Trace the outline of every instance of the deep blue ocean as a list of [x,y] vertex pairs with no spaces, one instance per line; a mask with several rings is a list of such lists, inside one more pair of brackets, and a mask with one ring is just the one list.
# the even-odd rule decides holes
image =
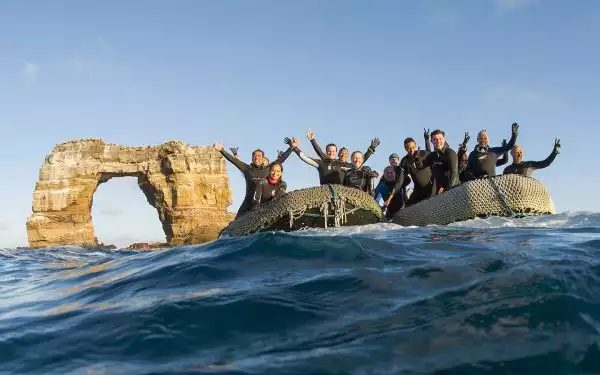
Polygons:
[[406,228],[390,224],[285,233],[266,233],[240,238],[225,238],[207,244],[152,251],[104,251],[67,247],[44,250],[0,250],[0,373],[11,374],[495,374],[600,374],[600,214],[577,212],[537,218],[475,220],[442,227]]

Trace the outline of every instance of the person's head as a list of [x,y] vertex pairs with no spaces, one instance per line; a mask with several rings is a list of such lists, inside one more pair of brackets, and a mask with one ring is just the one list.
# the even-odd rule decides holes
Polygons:
[[264,166],[268,166],[269,164],[269,159],[267,157],[263,157],[262,165]]
[[252,163],[257,166],[262,166],[263,164],[264,153],[262,150],[258,149],[257,149],[253,151],[252,156]]
[[484,129],[478,133],[477,138],[478,145],[484,147],[488,147],[489,145],[489,137],[487,131]]
[[519,145],[515,145],[512,149],[511,151],[511,155],[514,163],[518,164],[522,162],[523,158],[523,153],[522,149]]
[[351,156],[352,163],[356,168],[360,168],[362,166],[364,158],[362,152],[358,151],[354,151]]
[[335,144],[331,143],[326,146],[326,153],[329,159],[335,159],[337,155],[337,147]]
[[388,166],[384,168],[383,175],[385,180],[388,181],[393,181],[395,178],[395,170],[393,166]]
[[338,159],[339,159],[344,162],[347,162],[348,160],[348,154],[349,156],[348,150],[346,147],[342,147],[338,153]]
[[397,153],[392,153],[389,157],[389,162],[390,166],[398,166],[400,161],[400,159]]
[[436,129],[431,134],[431,142],[435,149],[439,150],[443,148],[445,144],[445,134],[442,130]]
[[410,155],[414,154],[415,151],[417,151],[417,147],[416,143],[414,139],[409,137],[404,140],[404,147],[407,152],[408,155]]
[[278,180],[282,177],[283,169],[282,165],[279,163],[275,163],[270,167],[269,172],[269,176],[274,180]]

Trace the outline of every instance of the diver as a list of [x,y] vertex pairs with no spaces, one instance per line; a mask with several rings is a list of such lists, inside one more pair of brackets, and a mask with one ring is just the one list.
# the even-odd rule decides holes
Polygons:
[[538,169],[542,169],[550,166],[556,157],[560,152],[561,145],[559,139],[555,139],[554,147],[550,155],[544,161],[523,161],[523,152],[521,146],[515,145],[511,151],[511,155],[513,159],[513,163],[504,169],[503,174],[519,174],[526,177],[532,177],[534,171]]
[[510,139],[506,145],[499,147],[489,147],[489,137],[487,132],[485,129],[480,131],[477,138],[477,144],[474,149],[469,155],[466,170],[467,178],[474,179],[488,177],[492,177],[496,175],[495,171],[497,159],[503,154],[511,150],[515,144],[518,134],[519,125],[516,123],[512,123],[512,134]]
[[431,170],[428,166],[421,169],[417,169],[415,155],[418,154],[420,159],[424,159],[431,153],[427,151],[418,149],[415,139],[409,137],[404,140],[404,147],[406,151],[406,155],[401,160],[395,171],[396,184],[391,193],[391,195],[386,202],[386,206],[390,206],[394,196],[402,187],[408,185],[404,180],[409,176],[414,184],[413,191],[409,198],[405,201],[405,206],[409,206],[420,201],[428,198],[434,195],[434,189]]
[[283,169],[282,164],[275,162],[270,165],[268,177],[262,179],[256,184],[256,188],[253,195],[252,203],[252,207],[255,208],[261,205],[285,194],[286,192],[287,186],[286,182],[282,179]]
[[346,186],[359,189],[373,196],[373,178],[378,178],[378,173],[367,166],[363,165],[363,154],[359,151],[354,151],[351,156],[352,163],[352,167],[348,168],[344,168],[345,172],[343,183],[344,186]]
[[347,148],[345,147],[341,147],[338,153],[338,160],[342,161],[343,162],[348,162],[349,160],[349,152]]
[[420,170],[430,167],[434,188],[434,195],[438,195],[460,183],[458,177],[458,161],[456,152],[448,145],[445,139],[445,132],[436,128],[431,134],[431,142],[435,149],[424,158],[422,158],[420,153],[416,152],[414,155],[416,167]]
[[385,202],[388,198],[395,182],[395,166],[389,165],[384,168],[383,172],[382,177],[377,185],[375,189],[374,196],[375,200],[382,206],[382,210],[385,206]]
[[[387,219],[391,219],[399,210],[405,207],[407,203],[406,198],[406,187],[411,183],[411,179],[401,166],[393,167],[389,166],[385,169],[393,168],[392,173],[387,177],[381,178],[378,188],[382,185],[382,192],[387,192],[387,196],[384,201],[383,210]],[[384,190],[383,185],[386,189]],[[393,180],[390,179],[391,176]]]
[[243,174],[246,184],[246,190],[244,200],[240,206],[236,215],[236,218],[251,209],[252,205],[253,196],[256,189],[256,185],[269,174],[269,170],[271,165],[276,163],[281,164],[288,158],[292,151],[297,146],[297,142],[290,142],[288,149],[279,157],[273,162],[267,166],[263,165],[264,152],[258,148],[252,152],[252,162],[247,164],[236,158],[224,150],[223,145],[216,143],[212,146],[216,151],[220,152],[223,157],[235,166]]
[[[319,173],[319,182],[321,185],[326,184],[343,184],[346,169],[352,168],[353,164],[336,159],[337,147],[336,145],[331,143],[326,146],[326,154],[324,154],[314,138],[314,133],[310,130],[307,131],[307,136],[319,156],[319,159],[313,158],[306,155],[296,146],[294,150],[301,160],[317,169]],[[379,145],[379,139],[374,139],[365,155],[368,156],[375,152],[375,148]],[[289,144],[290,140],[286,138],[285,142]]]
[[[337,149],[337,145],[329,143],[326,147],[326,153],[324,153],[316,141],[314,137],[314,132],[309,129],[306,134],[308,139],[309,139],[313,148],[321,160],[324,161],[335,158],[335,156]],[[363,162],[366,162],[369,158],[375,151],[376,147],[380,144],[380,139],[376,138],[370,141],[372,142],[363,156]],[[344,155],[341,151],[346,148],[344,146],[340,151],[339,160],[343,162],[348,162],[342,159]],[[334,147],[332,152],[328,151],[331,145]]]

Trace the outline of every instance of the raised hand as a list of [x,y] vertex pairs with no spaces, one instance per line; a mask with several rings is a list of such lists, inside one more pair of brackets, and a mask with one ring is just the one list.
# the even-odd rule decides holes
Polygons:
[[229,148],[233,155],[237,157],[238,153],[239,147],[231,147]]
[[308,139],[312,141],[314,139],[314,135],[315,135],[313,131],[309,129],[308,128],[306,135]]
[[425,129],[424,127],[424,138],[429,139],[430,139],[430,130],[429,128]]
[[213,147],[216,151],[221,152],[219,151],[223,150],[223,145],[217,142],[216,141],[213,145]]
[[465,133],[462,145],[463,145],[465,148],[468,142],[469,142],[470,138],[469,132],[465,132]]
[[512,129],[511,127],[512,133],[513,134],[518,134],[519,125],[516,122],[512,124]]
[[560,139],[556,138],[558,139],[555,139],[554,150],[558,155],[560,152],[561,145],[560,143]]
[[296,148],[299,144],[300,143],[298,138],[294,137],[293,137],[290,145],[291,147]]
[[278,158],[282,156],[284,153],[283,151],[277,150]]
[[370,145],[372,149],[374,149],[380,144],[380,140],[378,138],[374,138],[376,139],[371,140],[371,145]]
[[507,140],[505,139],[503,139],[502,143],[502,147],[506,147],[507,143]]
[[292,141],[289,137],[285,137],[284,139],[284,143],[290,145],[291,147]]

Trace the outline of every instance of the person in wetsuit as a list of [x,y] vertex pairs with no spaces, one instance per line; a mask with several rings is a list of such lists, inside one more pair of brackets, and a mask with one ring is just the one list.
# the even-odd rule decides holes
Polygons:
[[372,180],[378,177],[378,173],[367,166],[363,166],[363,154],[359,151],[354,151],[351,156],[352,164],[351,168],[346,169],[343,184],[345,186],[359,189],[373,196],[373,185]]
[[[352,167],[351,163],[341,161],[340,159],[336,159],[337,147],[336,145],[331,143],[326,146],[326,153],[323,152],[314,138],[314,134],[311,130],[307,130],[307,138],[310,140],[313,147],[319,156],[319,159],[313,158],[306,155],[296,146],[294,150],[301,160],[317,169],[319,173],[319,181],[321,185],[326,184],[343,184],[345,174],[345,170]],[[368,159],[369,156],[375,152],[375,149],[380,143],[378,139],[373,139],[368,150],[364,155],[364,160]]]
[[430,167],[434,188],[434,195],[438,195],[460,183],[458,177],[458,161],[456,152],[448,145],[445,139],[445,134],[442,130],[436,129],[431,134],[431,141],[435,149],[424,158],[422,158],[420,153],[414,153],[416,168],[420,170]]
[[560,139],[555,139],[554,147],[550,155],[544,161],[523,161],[523,152],[521,147],[516,144],[511,152],[513,163],[504,169],[503,174],[519,174],[526,177],[532,177],[534,171],[538,169],[542,169],[550,166],[556,157],[560,152]]
[[407,178],[410,178],[414,184],[413,191],[404,205],[407,207],[422,200],[426,199],[433,195],[434,191],[433,181],[432,180],[431,169],[428,167],[421,169],[416,168],[416,157],[417,153],[421,159],[426,158],[430,152],[426,150],[419,150],[414,139],[409,137],[404,140],[404,147],[407,153],[401,160],[399,165],[395,168],[395,183],[385,204],[389,208],[392,204],[397,192],[401,190],[403,186],[405,187],[411,182],[406,183]]
[[389,165],[384,168],[383,172],[382,177],[377,185],[375,189],[374,196],[375,200],[384,208],[385,207],[384,203],[388,198],[395,182],[395,166]]
[[465,174],[468,179],[475,179],[487,177],[492,177],[496,175],[495,170],[497,163],[497,159],[503,154],[511,150],[515,143],[517,138],[519,125],[516,123],[512,123],[512,134],[508,143],[500,147],[489,147],[489,137],[487,131],[483,130],[478,133],[477,141],[478,142],[474,149],[469,155]]
[[341,147],[338,153],[338,159],[343,162],[349,162],[349,152],[347,148],[345,147]]
[[261,205],[285,194],[288,186],[282,178],[283,169],[282,164],[275,162],[270,165],[268,177],[262,179],[256,184],[256,188],[253,195],[252,204],[252,208],[255,208]]
[[252,152],[252,162],[247,164],[236,158],[223,149],[223,145],[216,143],[212,146],[216,151],[220,152],[222,156],[236,167],[243,174],[246,184],[246,190],[244,199],[236,215],[236,218],[243,214],[251,209],[254,192],[256,191],[256,185],[269,174],[270,166],[276,163],[281,164],[288,158],[292,151],[297,145],[297,141],[290,142],[290,145],[284,153],[273,162],[266,166],[263,165],[264,152],[259,149]]

